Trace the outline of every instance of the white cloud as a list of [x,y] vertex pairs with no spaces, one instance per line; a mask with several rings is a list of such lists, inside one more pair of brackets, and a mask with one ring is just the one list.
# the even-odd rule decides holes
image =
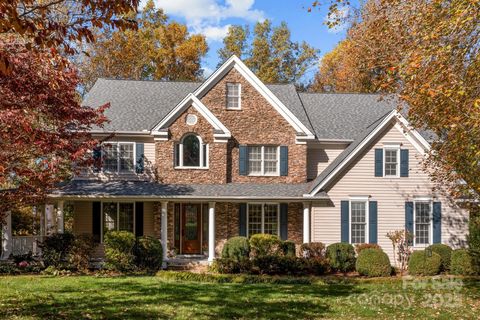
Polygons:
[[[184,18],[188,27],[194,32],[199,33],[203,33],[207,37],[207,41],[221,41],[226,34],[229,26],[222,23],[224,20],[234,18],[243,19],[249,21],[261,21],[265,19],[265,15],[263,11],[257,10],[252,8],[254,4],[255,0],[225,0],[224,4],[218,0],[155,0],[155,3],[158,8],[163,8],[166,14],[177,16]],[[140,9],[145,5],[146,0],[143,0],[140,5]]]
[[327,15],[324,20],[325,23],[339,21],[338,24],[331,28],[328,28],[328,32],[331,33],[338,33],[347,29],[348,27],[348,22],[346,21],[349,14],[349,7],[344,7],[340,8],[336,13],[332,14],[329,16]]

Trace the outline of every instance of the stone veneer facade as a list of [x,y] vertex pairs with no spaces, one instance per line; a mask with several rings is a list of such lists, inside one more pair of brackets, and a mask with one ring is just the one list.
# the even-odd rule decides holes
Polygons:
[[[217,202],[215,205],[215,218],[216,230],[215,234],[217,254],[220,254],[225,241],[230,238],[239,235],[239,203],[225,202]],[[302,243],[303,236],[302,231],[303,220],[302,215],[303,204],[297,202],[288,204],[288,240],[294,241],[298,245]],[[168,223],[167,227],[168,233],[168,247],[173,250],[174,246],[174,202],[169,202],[167,206],[167,219]],[[161,236],[161,206],[158,201],[154,206],[154,226],[155,236],[160,239]],[[205,239],[209,235],[203,235]]]
[[[168,141],[156,141],[156,159],[158,176],[161,183],[176,184],[182,184],[197,183],[201,184],[236,183],[305,183],[307,178],[306,149],[306,144],[296,144],[296,133],[294,129],[269,103],[238,71],[232,69],[210,90],[200,99],[205,105],[232,133],[232,137],[228,143],[222,142],[214,142],[213,135],[213,127],[193,107],[189,107],[170,125],[169,130],[170,137]],[[239,144],[252,145],[283,145],[288,146],[288,176],[239,176]],[[173,162],[174,144],[180,141],[184,135],[191,132],[199,135],[205,143],[209,143],[209,169],[176,169]],[[241,110],[226,110],[226,85],[230,82],[241,83]],[[198,120],[196,125],[187,125],[185,119],[188,114],[195,114]]]

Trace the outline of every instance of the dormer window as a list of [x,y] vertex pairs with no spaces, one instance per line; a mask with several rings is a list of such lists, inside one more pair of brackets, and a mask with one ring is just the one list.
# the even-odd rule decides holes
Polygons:
[[175,168],[208,168],[208,144],[204,144],[202,140],[198,135],[194,134],[188,134],[182,138],[181,142],[175,145]]
[[227,102],[226,109],[231,110],[237,110],[241,109],[241,87],[240,83],[227,83]]

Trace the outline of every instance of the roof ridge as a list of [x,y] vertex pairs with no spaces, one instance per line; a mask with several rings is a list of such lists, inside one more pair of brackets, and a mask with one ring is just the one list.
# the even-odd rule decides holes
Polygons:
[[203,83],[203,81],[191,80],[169,80],[161,79],[157,80],[149,79],[134,79],[122,78],[104,77],[100,77],[96,79],[99,80],[118,81],[129,81],[148,82],[152,82],[171,83],[192,83],[199,84]]
[[343,95],[341,94],[350,95],[373,95],[377,96],[384,95],[393,95],[389,93],[378,92],[380,93],[376,93],[356,92],[305,92],[299,91],[298,90],[299,94],[312,95]]

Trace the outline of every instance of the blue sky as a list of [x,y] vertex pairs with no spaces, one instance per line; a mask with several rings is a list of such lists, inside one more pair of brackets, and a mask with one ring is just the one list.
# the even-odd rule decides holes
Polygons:
[[[173,19],[186,24],[191,32],[201,33],[206,35],[209,46],[209,51],[202,65],[207,75],[216,68],[218,61],[217,51],[222,45],[222,39],[230,25],[236,24],[253,26],[258,21],[265,19],[271,19],[274,25],[278,25],[282,21],[286,21],[289,26],[294,41],[306,41],[314,47],[320,50],[320,56],[332,50],[335,46],[345,35],[345,30],[329,30],[323,23],[326,17],[326,8],[316,9],[308,14],[307,9],[312,1],[305,0],[176,0],[155,0],[157,7],[161,7]],[[315,70],[311,70],[306,76],[307,79],[313,77]]]

